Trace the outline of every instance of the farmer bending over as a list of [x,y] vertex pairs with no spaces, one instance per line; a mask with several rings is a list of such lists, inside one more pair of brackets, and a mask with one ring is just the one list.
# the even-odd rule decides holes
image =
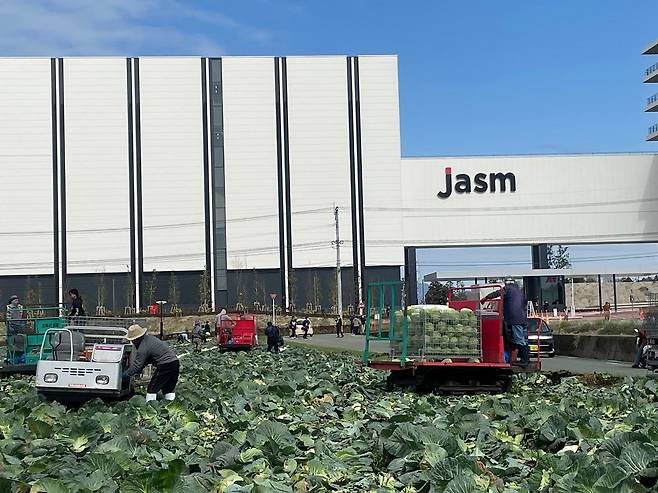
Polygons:
[[146,401],[156,400],[158,391],[162,391],[166,400],[173,401],[175,397],[175,389],[179,375],[180,366],[178,358],[173,349],[165,342],[153,336],[146,334],[147,329],[135,324],[128,328],[127,338],[137,349],[135,358],[130,368],[123,373],[123,378],[130,378],[140,373],[148,363],[153,365],[156,369],[147,388]]

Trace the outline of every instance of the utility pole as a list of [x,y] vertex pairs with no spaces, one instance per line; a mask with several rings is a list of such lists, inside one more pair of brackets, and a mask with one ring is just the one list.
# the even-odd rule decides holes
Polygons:
[[340,238],[339,219],[339,207],[336,206],[334,210],[335,223],[336,233],[336,240],[331,243],[336,245],[336,274],[337,296],[337,307],[338,315],[342,318],[343,311],[342,298],[341,269],[340,246],[343,242]]

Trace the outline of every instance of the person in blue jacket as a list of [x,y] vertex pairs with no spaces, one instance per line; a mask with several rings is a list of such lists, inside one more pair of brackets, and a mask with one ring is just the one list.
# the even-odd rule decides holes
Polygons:
[[[526,335],[528,323],[527,316],[527,301],[524,293],[513,278],[507,278],[502,289],[503,295],[503,319],[507,330],[505,335],[509,337],[513,346],[518,350],[518,356],[520,360],[517,364],[525,369],[528,366],[530,353]],[[501,293],[498,290],[491,293],[484,298],[482,302],[491,299],[499,298]]]
[[273,325],[271,321],[269,321],[265,330],[265,334],[267,337],[267,352],[279,353],[279,337],[280,333],[277,327]]
[[527,301],[524,293],[514,279],[508,278],[505,282],[503,302],[503,314],[505,323],[511,328],[511,333],[512,341],[517,348],[520,360],[519,364],[524,368],[528,366],[530,354],[526,336],[528,323],[527,316]]

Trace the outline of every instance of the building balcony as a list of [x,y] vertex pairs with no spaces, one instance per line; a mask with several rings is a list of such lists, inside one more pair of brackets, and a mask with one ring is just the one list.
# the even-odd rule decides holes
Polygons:
[[658,112],[658,93],[657,93],[647,99],[645,110],[645,112]]
[[649,128],[648,134],[646,140],[647,141],[658,141],[658,124],[656,124]]
[[642,54],[649,55],[658,55],[658,40],[656,40],[656,41],[652,43],[643,50]]
[[658,62],[645,70],[643,83],[654,83],[658,82]]

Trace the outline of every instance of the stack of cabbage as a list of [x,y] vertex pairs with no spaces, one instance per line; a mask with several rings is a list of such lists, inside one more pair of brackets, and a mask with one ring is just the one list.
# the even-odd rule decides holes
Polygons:
[[460,312],[445,305],[416,305],[407,308],[409,342],[408,355],[423,355],[429,358],[434,359],[449,357],[480,357],[479,331],[477,319],[471,309],[463,308]]

